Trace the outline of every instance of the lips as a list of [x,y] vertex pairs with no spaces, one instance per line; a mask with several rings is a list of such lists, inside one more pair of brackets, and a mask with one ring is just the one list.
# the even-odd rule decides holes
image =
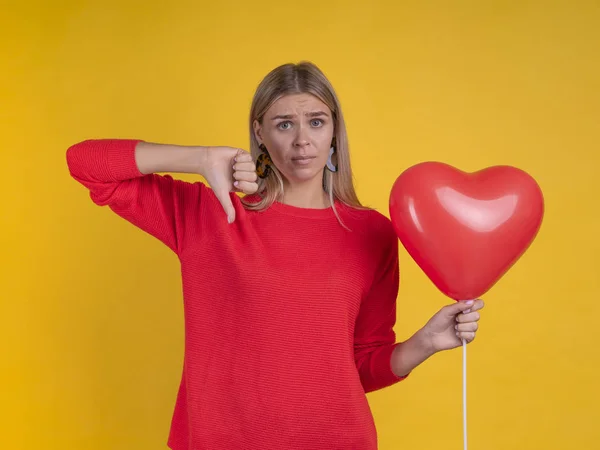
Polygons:
[[292,163],[297,166],[309,166],[312,162],[312,161],[316,159],[316,156],[296,156],[292,158]]

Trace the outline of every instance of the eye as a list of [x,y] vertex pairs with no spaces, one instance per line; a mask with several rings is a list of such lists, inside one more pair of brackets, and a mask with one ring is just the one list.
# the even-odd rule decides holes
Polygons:
[[286,121],[278,124],[277,127],[282,130],[286,130],[290,128],[291,126],[291,122],[287,121]]
[[323,125],[323,121],[320,119],[314,119],[311,121],[311,125],[315,127],[318,127]]

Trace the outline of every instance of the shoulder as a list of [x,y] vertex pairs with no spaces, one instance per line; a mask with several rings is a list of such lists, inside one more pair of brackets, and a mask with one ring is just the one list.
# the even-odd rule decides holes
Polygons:
[[345,206],[342,218],[350,230],[349,235],[362,242],[368,253],[376,262],[376,264],[387,264],[388,261],[397,260],[399,248],[398,242],[398,238],[393,225],[390,219],[380,212],[374,209],[358,209]]
[[344,220],[348,220],[348,225],[350,229],[365,233],[375,240],[381,240],[387,243],[391,241],[396,241],[397,237],[391,220],[383,214],[375,209],[360,209],[344,206]]
[[360,246],[361,250],[361,259],[372,271],[374,279],[378,278],[383,273],[395,273],[399,266],[399,241],[393,225],[390,219],[380,212],[375,209],[361,209],[344,207],[344,213],[343,217],[347,225],[350,230],[347,234],[349,238]]

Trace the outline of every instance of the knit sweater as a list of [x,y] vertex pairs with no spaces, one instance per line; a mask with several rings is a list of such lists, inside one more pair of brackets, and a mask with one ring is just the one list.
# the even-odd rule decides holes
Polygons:
[[96,205],[107,205],[119,216],[153,236],[175,252],[181,264],[185,331],[183,371],[171,423],[168,445],[172,450],[376,450],[377,444],[376,426],[365,394],[403,380],[392,372],[390,362],[395,343],[396,300],[399,280],[397,239],[390,221],[375,210],[362,210],[336,203],[336,209],[348,230],[341,226],[333,210],[300,208],[277,202],[262,212],[246,210],[238,195],[231,193],[237,220],[231,225],[212,190],[200,181],[191,183],[163,174],[141,174],[135,162],[136,139],[99,139],[80,142],[67,149],[67,163],[72,177],[85,186]]

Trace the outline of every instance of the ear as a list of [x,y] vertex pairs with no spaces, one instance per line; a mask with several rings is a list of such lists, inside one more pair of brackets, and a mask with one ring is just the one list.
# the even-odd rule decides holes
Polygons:
[[255,136],[259,144],[263,142],[262,133],[262,129],[261,124],[257,121],[259,120],[254,120],[253,123],[253,128]]

